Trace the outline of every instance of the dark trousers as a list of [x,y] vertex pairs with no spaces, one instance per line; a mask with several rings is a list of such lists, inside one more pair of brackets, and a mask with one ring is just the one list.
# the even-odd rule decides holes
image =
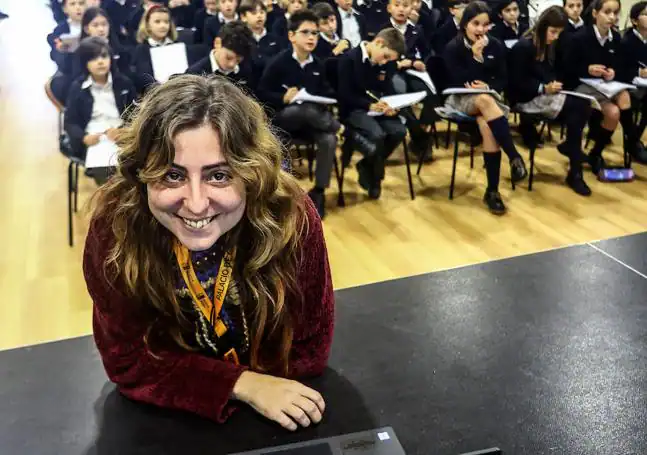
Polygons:
[[341,125],[325,107],[311,103],[302,104],[291,104],[276,113],[274,119],[274,124],[280,129],[291,137],[315,141],[316,148],[315,187],[322,189],[328,188],[330,182],[337,146],[337,132]]
[[414,144],[419,149],[427,147],[428,134],[422,129],[421,125],[425,124],[429,125],[434,123],[436,119],[435,107],[439,107],[440,103],[437,96],[431,93],[430,89],[419,79],[405,73],[399,73],[394,75],[392,80],[394,91],[399,94],[410,93],[422,91],[427,91],[427,96],[423,101],[423,108],[419,118],[416,118],[411,107],[401,110],[400,114],[405,118],[407,127],[411,135],[412,140]]
[[398,145],[404,140],[407,131],[406,127],[398,116],[393,117],[381,116],[374,117],[368,116],[366,111],[354,110],[345,120],[345,124],[363,136],[371,143],[376,146],[368,150],[358,150],[365,156],[357,165],[369,170],[376,181],[381,181],[384,177],[384,165],[385,161],[393,152]]

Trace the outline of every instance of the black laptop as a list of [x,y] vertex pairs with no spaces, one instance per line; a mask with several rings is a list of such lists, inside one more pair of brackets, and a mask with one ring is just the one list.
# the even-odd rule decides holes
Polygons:
[[378,429],[304,442],[236,454],[237,455],[406,455],[391,426]]

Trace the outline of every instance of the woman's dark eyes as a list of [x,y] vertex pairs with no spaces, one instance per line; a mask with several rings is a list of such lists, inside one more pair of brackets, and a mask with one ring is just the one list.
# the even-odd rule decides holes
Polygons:
[[164,179],[168,182],[172,183],[176,183],[180,181],[183,177],[182,174],[176,171],[170,171],[165,174]]
[[223,183],[227,182],[230,178],[230,176],[227,172],[221,171],[217,171],[219,172],[215,172],[209,177],[208,181],[214,181],[217,183]]
[[[227,183],[231,179],[231,175],[227,172],[223,171],[217,171],[207,176],[205,180],[210,183]],[[179,183],[184,180],[184,175],[177,171],[172,170],[165,173],[164,180],[168,183]]]

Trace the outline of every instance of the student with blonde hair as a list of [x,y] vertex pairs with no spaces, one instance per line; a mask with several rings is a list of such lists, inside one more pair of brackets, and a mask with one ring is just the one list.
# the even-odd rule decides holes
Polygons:
[[83,272],[93,304],[94,337],[108,376],[126,397],[161,407],[191,412],[223,423],[237,407],[246,405],[290,430],[319,422],[325,410],[324,397],[298,380],[324,372],[333,336],[334,296],[322,224],[313,205],[290,174],[281,170],[282,147],[268,126],[262,107],[225,78],[181,75],[151,89],[133,113],[133,119],[121,135],[116,174],[96,193],[92,219],[84,251]]

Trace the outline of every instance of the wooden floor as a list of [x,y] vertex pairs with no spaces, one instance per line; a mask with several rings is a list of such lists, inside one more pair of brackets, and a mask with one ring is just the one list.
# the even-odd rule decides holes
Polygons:
[[[380,201],[369,201],[356,184],[356,172],[349,170],[346,180],[347,208],[335,208],[336,188],[334,184],[328,196],[329,214],[324,222],[335,286],[341,288],[539,251],[577,243],[644,231],[647,227],[647,167],[637,166],[638,181],[627,184],[605,184],[597,182],[588,173],[587,180],[595,194],[589,199],[578,197],[563,184],[566,162],[552,146],[540,151],[535,189],[531,194],[524,188],[510,191],[507,165],[503,171],[502,193],[510,212],[501,219],[490,215],[481,202],[485,179],[481,157],[477,155],[475,170],[470,170],[467,155],[459,161],[456,197],[452,202],[447,198],[452,156],[444,149],[436,152],[437,161],[424,167],[420,177],[413,177],[418,196],[415,201],[409,201],[405,167],[397,164],[388,168]],[[45,96],[42,85],[55,69],[49,59],[45,36],[54,26],[49,12],[39,0],[0,1],[0,6],[12,17],[0,24],[0,151],[6,170],[0,181],[0,238],[4,239],[0,260],[0,349],[86,334],[91,330],[91,303],[86,291],[81,271],[81,254],[88,221],[81,212],[75,218],[75,248],[68,248],[66,206],[67,162],[57,150],[57,114]],[[79,204],[84,203],[95,188],[91,180],[82,178]],[[614,158],[621,157],[616,139]],[[16,36],[21,36],[20,47],[16,47]],[[401,162],[402,153],[394,157]]]

